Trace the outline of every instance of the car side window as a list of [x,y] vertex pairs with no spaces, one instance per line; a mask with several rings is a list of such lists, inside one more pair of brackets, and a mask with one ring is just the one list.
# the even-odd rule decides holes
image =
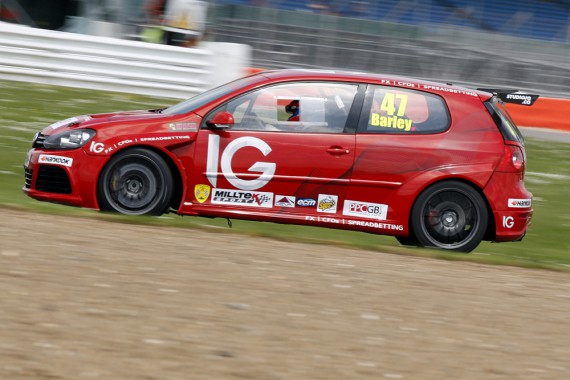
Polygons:
[[437,133],[447,130],[450,125],[450,116],[446,105],[443,99],[437,95],[425,92],[392,87],[371,85],[368,89],[360,121],[359,130],[362,133],[385,134],[422,134]]
[[242,123],[243,119],[248,108],[252,100],[248,99],[244,99],[246,100],[242,102],[238,104],[237,104],[232,113],[235,122],[239,124],[240,123]]
[[317,133],[342,133],[344,129],[358,86],[354,84],[318,82],[296,82],[265,87],[235,98],[213,112],[226,111],[233,114],[235,122],[233,130],[254,130]]

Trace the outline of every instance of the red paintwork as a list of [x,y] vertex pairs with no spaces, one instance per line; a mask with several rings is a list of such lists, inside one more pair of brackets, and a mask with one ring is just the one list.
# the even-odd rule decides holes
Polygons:
[[[64,167],[70,178],[73,191],[67,195],[35,191],[36,173],[30,189],[24,188],[25,193],[35,199],[97,209],[97,181],[102,170],[111,157],[122,150],[137,146],[147,147],[162,154],[176,169],[182,181],[181,197],[178,214],[229,217],[350,229],[400,236],[408,236],[410,211],[416,198],[428,186],[444,179],[457,179],[470,184],[484,195],[496,228],[490,239],[497,241],[517,240],[523,236],[532,216],[532,208],[508,208],[508,199],[532,199],[518,174],[495,171],[504,153],[504,140],[482,102],[490,98],[490,94],[462,88],[410,79],[364,74],[309,71],[270,71],[253,75],[241,87],[186,114],[168,115],[146,111],[91,115],[90,119],[74,125],[43,129],[42,133],[48,135],[68,129],[91,128],[98,133],[92,141],[80,149],[64,151],[31,149],[28,168],[37,173],[39,154],[50,154],[74,159],[72,167]],[[424,135],[382,134],[320,134],[206,129],[203,118],[213,109],[237,95],[262,86],[289,81],[311,81],[315,80],[384,85],[421,90],[439,95],[448,105],[452,125],[446,132]],[[259,178],[261,170],[249,171],[254,163],[276,164],[272,179],[254,191],[271,193],[276,196],[295,196],[296,200],[307,198],[318,200],[319,194],[337,196],[337,211],[333,213],[317,212],[316,206],[300,207],[252,207],[211,204],[212,196],[202,203],[198,202],[194,192],[195,185],[215,185],[219,189],[237,190],[236,186],[223,173],[221,156],[230,143],[245,137],[266,143],[271,152],[264,155],[263,149],[247,146],[236,151],[230,163],[238,181],[254,181]],[[350,200],[388,205],[387,218],[381,221],[343,215],[344,200]],[[210,139],[218,139],[217,167],[208,178],[207,170]],[[507,217],[513,217],[513,225],[508,229],[503,220]],[[222,123],[234,123],[225,114]],[[376,222],[363,225],[358,222]]]

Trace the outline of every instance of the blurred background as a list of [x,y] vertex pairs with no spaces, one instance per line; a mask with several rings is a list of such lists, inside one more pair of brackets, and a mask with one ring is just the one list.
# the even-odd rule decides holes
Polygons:
[[27,25],[31,27],[197,48],[204,42],[219,42],[245,44],[251,47],[250,66],[254,68],[298,68],[343,69],[392,74],[478,86],[517,88],[555,97],[570,97],[570,0],[479,1],[455,0],[398,0],[364,1],[314,0],[218,0],[209,2],[189,0],[7,0],[0,0],[0,20],[7,22]]

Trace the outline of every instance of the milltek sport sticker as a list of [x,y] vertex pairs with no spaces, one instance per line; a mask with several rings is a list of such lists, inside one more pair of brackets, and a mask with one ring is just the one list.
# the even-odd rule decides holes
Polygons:
[[343,208],[343,215],[355,216],[358,217],[374,219],[381,220],[386,220],[387,216],[387,212],[388,206],[383,204],[369,203],[365,202],[361,202],[349,200],[345,200]]
[[212,204],[231,205],[235,205],[257,207],[271,208],[273,205],[274,194],[266,192],[243,191],[239,190],[219,189],[214,189],[211,201]]
[[39,163],[42,164],[50,164],[71,167],[73,163],[73,159],[71,158],[59,156],[51,155],[47,155],[41,154],[39,157]]
[[511,208],[527,208],[531,207],[532,201],[531,199],[508,199],[508,207]]

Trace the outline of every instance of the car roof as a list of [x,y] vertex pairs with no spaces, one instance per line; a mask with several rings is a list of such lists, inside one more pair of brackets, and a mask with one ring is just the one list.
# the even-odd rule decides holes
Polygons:
[[281,70],[274,70],[262,71],[254,75],[275,81],[300,80],[331,80],[364,83],[372,83],[405,88],[429,90],[438,93],[454,93],[474,95],[484,99],[492,96],[492,94],[470,88],[455,85],[451,83],[445,83],[422,80],[415,78],[383,74],[360,72],[329,70],[289,69],[283,69]]

